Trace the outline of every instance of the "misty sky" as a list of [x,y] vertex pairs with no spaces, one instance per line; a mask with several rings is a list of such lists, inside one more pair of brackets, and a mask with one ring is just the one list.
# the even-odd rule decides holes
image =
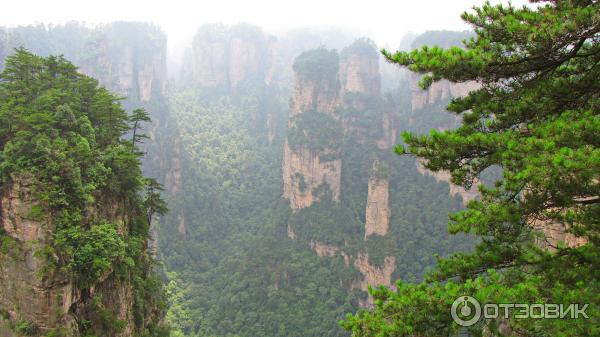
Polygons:
[[[279,33],[292,28],[304,26],[340,26],[360,33],[375,39],[378,45],[397,46],[402,36],[409,31],[417,33],[433,29],[465,30],[469,28],[461,21],[459,14],[477,4],[482,4],[484,0],[314,0],[210,0],[67,0],[3,0],[11,4],[3,6],[0,12],[0,26],[10,26],[40,22],[45,23],[61,23],[74,20],[94,24],[119,20],[132,21],[149,21],[159,24],[167,33],[172,46],[191,36],[199,25],[205,23],[222,22],[228,24],[243,22],[256,24],[270,32]],[[513,0],[512,4],[520,6],[528,2],[525,0]],[[493,0],[492,3],[507,3],[507,1]]]

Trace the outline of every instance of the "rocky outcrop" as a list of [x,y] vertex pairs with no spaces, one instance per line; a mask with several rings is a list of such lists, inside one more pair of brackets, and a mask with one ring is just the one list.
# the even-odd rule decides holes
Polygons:
[[[165,165],[165,163],[161,163],[161,169],[166,172],[164,180],[164,186],[167,191],[169,196],[173,199],[182,198],[183,188],[182,159],[182,148],[180,136],[177,132],[174,132],[169,140],[172,151],[170,156],[168,157],[169,161],[169,166]],[[183,212],[180,207],[177,213],[174,213],[167,215],[175,218],[178,233],[183,237],[186,237],[187,233],[187,223]],[[161,154],[157,154],[158,158]]]
[[386,96],[383,101],[383,106],[382,127],[383,133],[380,139],[377,140],[377,145],[380,150],[386,150],[392,148],[397,142],[397,136],[399,132],[397,125],[395,114],[396,107],[393,100],[390,96]]
[[166,82],[166,35],[153,24],[129,22],[116,22],[91,28],[75,23],[69,23],[64,26],[47,26],[41,25],[25,27],[17,27],[6,30],[0,30],[0,71],[3,67],[4,57],[11,53],[13,49],[22,46],[37,54],[44,55],[48,54],[63,55],[77,66],[81,72],[97,79],[103,86],[120,95],[139,102],[148,102],[156,93],[164,93]]
[[206,38],[204,35],[196,35],[192,48],[192,75],[194,82],[202,86],[212,86],[225,85],[227,81],[227,61],[226,57],[227,51],[227,41],[212,36],[212,34],[206,34]]
[[369,40],[363,39],[359,39],[353,44],[342,51],[340,62],[340,80],[342,93],[348,94],[351,93],[358,93],[370,96],[376,96],[380,94],[381,81],[379,67],[379,57],[374,46]]
[[[325,148],[316,149],[310,146],[316,142],[318,147],[329,142],[337,144],[339,135],[327,134],[322,134],[330,129],[320,130],[323,126],[314,121],[305,123],[298,123],[303,118],[309,116],[322,118],[334,126],[338,125],[339,91],[338,71],[337,64],[338,60],[337,53],[328,51],[323,48],[301,54],[296,60],[294,67],[295,76],[289,126],[298,137],[289,138],[293,131],[289,131],[284,146],[283,171],[283,197],[290,201],[290,207],[295,211],[312,205],[319,197],[316,190],[325,184],[331,192],[331,197],[336,203],[340,199],[341,159],[337,156],[339,149]],[[323,140],[315,141],[312,137],[319,137]]]
[[411,106],[413,111],[421,110],[422,109],[429,105],[442,104],[449,102],[450,99],[465,96],[470,92],[479,89],[481,85],[476,82],[452,83],[445,80],[435,82],[426,90],[421,89],[418,85],[419,75],[411,74],[410,86],[411,90]]
[[[112,91],[124,97],[142,102],[149,102],[155,94],[163,94],[165,90],[167,72],[166,65],[166,36],[156,27],[148,24],[140,23],[127,23],[121,22],[99,28],[96,33],[100,37],[89,40],[85,46],[86,53],[80,53],[72,59],[79,66],[82,72],[99,80],[100,83]],[[91,55],[83,59],[79,54]]]
[[389,181],[385,179],[374,177],[369,179],[368,186],[368,193],[366,209],[365,234],[365,240],[371,235],[379,235],[383,236],[388,233],[390,212],[389,205]]
[[333,200],[338,201],[340,197],[341,159],[322,162],[319,155],[308,150],[292,151],[286,141],[284,145],[283,172],[283,197],[290,201],[290,206],[294,211],[311,206],[315,202],[319,200],[317,195],[314,193],[322,184],[326,184],[332,193]]
[[[107,336],[133,337],[135,324],[133,314],[134,303],[132,286],[129,281],[118,278],[111,272],[107,273],[94,285],[86,289],[79,289],[67,273],[49,265],[58,262],[58,257],[48,248],[53,236],[53,220],[46,212],[42,212],[40,203],[34,198],[35,182],[33,178],[26,176],[13,177],[13,182],[4,188],[0,196],[0,289],[0,336],[15,337],[20,334],[14,333],[14,327],[19,323],[27,325],[34,336],[44,336],[56,333],[62,336],[79,336],[78,320],[86,319],[90,321],[91,329]],[[115,314],[115,319],[121,320],[126,324],[122,332],[106,333],[101,327],[100,317],[96,309],[99,305]],[[94,298],[98,298],[100,302],[94,303]]]
[[334,245],[330,245],[326,244],[313,240],[309,241],[309,245],[315,252],[319,257],[332,257],[336,255],[340,249],[340,248]]
[[287,235],[291,240],[295,240],[296,236],[296,235],[293,229],[289,223],[288,222],[287,229]]
[[193,82],[203,87],[222,87],[233,88],[248,80],[264,83],[267,79],[271,79],[273,74],[269,66],[275,51],[273,46],[258,27],[242,24],[231,27],[217,24],[200,27],[194,39],[192,49],[192,59],[191,70]]
[[588,242],[586,238],[574,235],[568,231],[568,227],[561,223],[554,222],[549,220],[532,220],[532,227],[538,230],[542,233],[543,237],[538,239],[538,245],[543,248],[553,251],[561,244],[573,248],[586,244]]
[[[40,272],[45,263],[39,255],[51,235],[49,223],[36,219],[35,209],[40,206],[32,197],[33,180],[28,177],[22,177],[9,186],[2,194],[0,200],[1,209],[0,216],[4,234],[0,234],[0,310],[12,324],[19,321],[27,321],[41,331],[48,331],[58,326],[73,328],[75,319],[68,312],[78,297],[68,277],[59,273],[54,273],[47,277],[41,277]],[[6,329],[5,336],[16,336]]]
[[296,76],[293,89],[292,97],[292,103],[290,113],[290,120],[294,117],[308,111],[316,111],[337,117],[338,110],[340,106],[340,99],[337,81],[324,81],[304,79],[302,77]]
[[417,169],[420,173],[424,175],[428,175],[433,177],[439,182],[445,182],[449,184],[449,196],[460,196],[462,199],[465,205],[471,200],[478,198],[480,195],[477,189],[478,182],[475,182],[472,187],[468,190],[460,186],[455,185],[451,183],[451,174],[446,171],[440,171],[434,172],[424,168],[422,164],[417,160]]
[[[394,273],[396,266],[396,258],[393,256],[386,256],[382,266],[374,266],[369,263],[369,257],[367,253],[359,253],[357,257],[354,261],[354,265],[360,272],[363,276],[363,279],[354,283],[353,287],[367,291],[369,286],[374,287],[382,285],[393,289],[392,274]],[[373,298],[370,294],[367,301],[360,301],[360,305],[364,307],[372,306],[373,302]]]

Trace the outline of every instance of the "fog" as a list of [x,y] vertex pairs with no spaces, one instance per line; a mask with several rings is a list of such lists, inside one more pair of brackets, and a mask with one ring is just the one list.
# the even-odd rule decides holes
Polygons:
[[[464,30],[469,28],[460,18],[460,14],[467,8],[484,3],[484,0],[451,0],[388,1],[384,0],[359,1],[353,0],[315,0],[293,1],[259,0],[252,1],[242,0],[199,1],[181,0],[105,0],[101,1],[65,0],[21,0],[4,7],[0,14],[0,25],[11,26],[37,23],[59,24],[71,21],[82,21],[91,25],[113,21],[144,21],[153,22],[161,26],[169,36],[169,50],[172,52],[192,35],[200,24],[206,23],[221,22],[228,24],[243,22],[255,24],[272,33],[281,33],[293,28],[307,26],[336,26],[373,38],[378,45],[394,47],[398,45],[402,36],[407,32],[421,33],[426,30],[446,29],[451,30]],[[514,0],[513,5],[520,6],[528,2],[524,0]]]

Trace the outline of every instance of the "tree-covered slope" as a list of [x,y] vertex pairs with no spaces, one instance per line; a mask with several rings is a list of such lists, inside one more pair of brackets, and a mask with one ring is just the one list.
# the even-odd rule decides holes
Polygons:
[[[393,280],[418,281],[435,262],[432,253],[443,255],[472,249],[472,240],[466,237],[450,237],[446,231],[447,214],[463,208],[461,197],[449,196],[448,184],[418,172],[415,159],[395,157],[391,148],[400,130],[426,131],[455,122],[454,116],[443,112],[444,100],[423,106],[430,111],[425,118],[418,118],[411,104],[415,94],[410,77],[389,80],[386,89],[395,88],[389,96],[381,92],[378,48],[366,37],[350,44],[347,36],[338,37],[339,33],[300,31],[277,39],[250,25],[201,27],[181,76],[172,78],[165,92],[166,75],[164,34],[151,25],[136,23],[114,23],[90,29],[78,24],[54,27],[36,26],[5,30],[0,38],[0,54],[21,43],[41,53],[65,53],[86,73],[97,75],[102,84],[126,97],[122,104],[128,109],[144,106],[154,121],[142,131],[150,137],[140,146],[147,154],[143,159],[144,172],[164,184],[170,212],[153,223],[151,245],[164,263],[168,285],[169,320],[176,336],[347,336],[337,322],[346,314],[370,303],[366,289],[368,285],[391,284]],[[294,209],[284,193],[285,185],[310,189],[309,207]],[[315,173],[337,184],[333,189],[301,175],[318,166],[339,165],[329,172]],[[320,160],[317,166],[286,162],[286,142],[292,160]],[[290,167],[292,173],[293,185],[283,174]],[[339,51],[328,50],[334,45]]]
[[152,215],[166,211],[158,193],[159,185],[142,175],[140,164],[141,153],[132,139],[125,136],[132,126],[117,97],[98,85],[98,81],[77,72],[75,66],[61,57],[42,58],[20,48],[14,55],[7,58],[4,70],[0,76],[0,193],[2,198],[0,238],[1,242],[0,265],[4,273],[0,278],[0,311],[2,315],[0,329],[5,335],[106,336],[157,336],[166,334],[160,323],[165,308],[161,282],[153,273],[154,260],[148,249],[149,229]]
[[[334,114],[317,110],[330,105],[325,101],[308,107],[313,110],[291,117],[288,130],[280,121],[277,136],[268,141],[266,124],[273,115],[282,122],[304,103],[294,95],[295,90],[309,92],[308,81],[336,79],[316,86],[330,91],[314,91],[315,96],[334,99],[340,89],[337,79],[340,62],[346,62],[345,69],[358,72],[354,55],[377,59],[376,48],[367,40],[361,40],[341,53],[331,52],[323,57],[333,62],[319,62],[319,49],[297,62],[294,70],[303,72],[304,86],[295,87],[290,83],[247,82],[243,88],[228,89],[216,86],[173,84],[168,93],[168,105],[180,136],[183,183],[181,197],[170,201],[171,215],[163,220],[159,236],[161,251],[170,280],[169,288],[171,309],[168,317],[176,329],[175,336],[343,336],[347,334],[336,324],[344,311],[355,311],[368,301],[362,267],[382,268],[387,256],[395,257],[392,279],[418,281],[435,262],[432,252],[443,255],[471,249],[473,241],[465,237],[450,237],[446,231],[447,214],[463,208],[461,198],[449,196],[448,185],[420,173],[416,168],[414,159],[396,157],[389,148],[381,148],[386,103],[380,94],[345,93],[345,106],[337,106]],[[323,153],[322,162],[341,160],[341,192],[339,201],[334,201],[326,188],[316,189],[322,195],[312,206],[294,211],[282,196],[282,167],[285,163],[283,147],[287,140],[291,152],[303,149]],[[373,176],[389,180],[391,216],[388,235],[372,235],[365,241],[365,227],[369,182]],[[388,117],[397,120],[405,112],[396,104]],[[374,161],[382,162],[382,167],[374,169]],[[328,253],[326,249],[337,249],[335,254]],[[342,249],[351,260],[339,254]],[[311,71],[312,65],[323,70]],[[353,86],[352,78],[344,85]],[[359,258],[366,252],[368,259]],[[198,66],[209,62],[203,59]]]

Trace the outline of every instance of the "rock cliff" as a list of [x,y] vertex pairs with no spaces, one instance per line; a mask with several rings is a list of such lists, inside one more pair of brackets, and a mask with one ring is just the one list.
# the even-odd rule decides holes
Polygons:
[[341,86],[340,95],[342,102],[342,117],[345,133],[363,143],[385,139],[386,135],[383,129],[390,126],[391,121],[387,121],[388,125],[383,125],[386,124],[381,93],[380,57],[374,42],[366,38],[359,38],[350,45],[343,49],[340,55],[340,82]]
[[121,96],[141,102],[148,102],[157,94],[164,93],[166,82],[166,35],[157,27],[151,24],[130,22],[117,22],[92,28],[76,23],[70,23],[63,26],[50,26],[40,25],[7,29],[0,29],[0,71],[3,67],[4,57],[11,53],[15,47],[24,47],[38,55],[63,55],[79,67],[80,71],[96,79],[104,86]]
[[435,82],[426,90],[421,89],[418,84],[420,78],[419,75],[411,74],[410,79],[411,101],[411,107],[414,112],[422,109],[429,105],[442,104],[449,102],[452,98],[465,96],[470,92],[479,88],[479,84],[475,82],[454,83],[444,80]]
[[191,72],[193,82],[201,86],[234,88],[247,81],[254,81],[262,83],[273,78],[273,71],[270,67],[275,51],[272,40],[266,37],[262,31],[257,27],[245,24],[241,24],[231,27],[218,24],[202,26],[195,35],[192,46],[192,57]]
[[114,23],[98,29],[100,37],[89,41],[85,48],[94,52],[91,57],[85,58],[78,57],[74,58],[75,62],[85,74],[97,78],[100,83],[112,91],[130,99],[134,99],[141,102],[149,102],[155,95],[164,93],[166,82],[166,47],[167,39],[163,32],[153,25],[140,23],[121,23]]
[[370,97],[380,95],[381,85],[381,81],[379,67],[379,56],[376,48],[373,42],[365,38],[357,39],[352,45],[347,47],[342,51],[340,61],[340,79],[342,94],[344,96],[350,94],[360,94]]
[[585,244],[589,241],[584,237],[577,236],[569,232],[567,227],[563,224],[545,220],[533,220],[532,226],[543,234],[543,238],[538,239],[539,246],[548,249],[552,251],[556,250],[559,244],[563,244],[568,247],[577,247]]
[[[355,137],[361,142],[370,141],[375,142],[380,149],[386,149],[391,146],[393,138],[393,114],[391,106],[380,105],[381,93],[381,80],[379,64],[380,59],[374,42],[365,38],[361,38],[342,50],[340,60],[340,73],[341,93],[344,116],[344,130],[348,137]],[[375,234],[384,236],[388,233],[390,211],[389,206],[389,184],[388,179],[374,175],[369,178],[365,225],[365,239],[369,236]],[[377,160],[373,163],[375,172],[384,164]]]
[[380,139],[377,140],[377,145],[380,150],[386,150],[392,148],[397,142],[397,136],[399,132],[396,119],[395,112],[396,107],[391,97],[386,95],[383,102],[383,108],[382,125],[383,133]]
[[[470,92],[479,89],[480,85],[476,82],[456,83],[451,83],[447,81],[441,81],[435,82],[426,90],[421,89],[418,85],[419,77],[418,75],[411,74],[410,79],[412,113],[417,114],[424,110],[440,110],[435,112],[437,114],[444,114],[444,110],[447,103],[453,98],[462,97],[466,96]],[[437,181],[448,183],[450,189],[449,194],[452,196],[461,196],[464,204],[473,199],[477,198],[479,194],[475,183],[471,189],[467,190],[450,182],[450,173],[444,171],[432,172],[426,169],[417,161],[417,168],[421,174],[430,175],[434,177]],[[446,124],[435,125],[431,124],[430,127],[442,131],[453,127],[453,125],[444,125]]]
[[460,196],[462,199],[465,205],[471,200],[476,199],[479,195],[477,188],[477,183],[474,183],[472,187],[468,190],[460,186],[455,185],[450,182],[451,174],[446,171],[441,171],[433,172],[424,168],[422,164],[417,160],[417,169],[421,174],[433,176],[437,181],[441,182],[445,182],[449,184],[449,195],[454,196]]
[[284,145],[283,172],[283,197],[290,201],[290,206],[294,211],[311,206],[314,202],[319,200],[319,196],[315,192],[321,185],[326,184],[332,194],[334,200],[339,201],[340,193],[341,161],[340,159],[322,162],[318,154],[305,149],[295,150],[291,150],[287,140]]
[[[366,253],[359,253],[357,257],[354,261],[354,266],[363,274],[364,278],[354,283],[354,287],[367,291],[369,286],[376,287],[380,285],[393,288],[392,275],[396,268],[396,258],[393,256],[385,256],[384,263],[382,266],[374,266],[369,263],[369,255]],[[373,299],[370,294],[367,301],[361,301],[360,305],[364,307],[373,305]]]
[[[324,49],[317,49],[298,56],[294,65],[294,88],[291,106],[288,135],[284,145],[283,172],[283,197],[290,201],[290,207],[295,211],[312,205],[319,197],[317,191],[324,183],[331,193],[331,198],[336,201],[340,199],[341,160],[339,156],[339,143],[341,136],[338,113],[339,103],[338,59],[337,53],[328,51]],[[340,132],[332,132],[335,128]]]
[[[58,262],[58,255],[49,255],[47,247],[52,242],[54,221],[51,216],[37,214],[41,204],[33,196],[37,185],[32,177],[20,176],[2,190],[0,197],[0,218],[1,224],[0,233],[0,337],[14,337],[23,335],[36,336],[48,336],[52,334],[62,336],[80,336],[78,325],[87,320],[92,330],[103,336],[134,337],[134,297],[131,279],[118,277],[114,271],[110,271],[89,288],[79,288],[68,275],[58,269],[49,267],[48,259]],[[117,206],[107,210],[97,209],[90,212],[121,223],[126,213]],[[102,327],[106,323],[100,312],[111,313],[115,322],[120,321],[124,328],[118,331]]]
[[388,233],[390,212],[389,205],[389,181],[386,179],[374,177],[369,179],[368,188],[368,193],[366,211],[365,234],[365,240],[371,235],[380,235],[384,236]]
[[[380,59],[373,41],[361,38],[342,50],[339,59],[331,52],[321,49],[306,52],[297,58],[294,64],[294,82],[288,134],[284,146],[283,173],[284,177],[283,196],[289,200],[292,209],[295,213],[316,203],[322,194],[322,186],[326,185],[333,199],[339,202],[341,196],[342,150],[353,158],[354,144],[359,144],[363,150],[375,154],[382,150],[388,150],[395,142],[394,103],[381,97]],[[392,285],[392,274],[396,268],[395,256],[386,256],[381,267],[369,263],[368,253],[361,242],[358,247],[331,245],[318,240],[305,238],[308,246],[320,257],[342,256],[346,266],[357,270],[363,277],[354,281],[352,287],[367,291],[368,285]],[[367,184],[363,185],[356,181],[357,186],[368,186],[363,237],[358,239],[363,242],[373,236],[387,236],[390,224],[390,211],[389,200],[390,188],[384,161],[378,159],[372,162],[372,169],[364,171]],[[299,237],[288,223],[287,236],[293,240]],[[372,159],[355,157],[359,161],[364,160],[370,163]],[[354,169],[364,163],[352,162]],[[358,304],[369,305],[370,301]],[[358,251],[358,257],[351,253]]]

